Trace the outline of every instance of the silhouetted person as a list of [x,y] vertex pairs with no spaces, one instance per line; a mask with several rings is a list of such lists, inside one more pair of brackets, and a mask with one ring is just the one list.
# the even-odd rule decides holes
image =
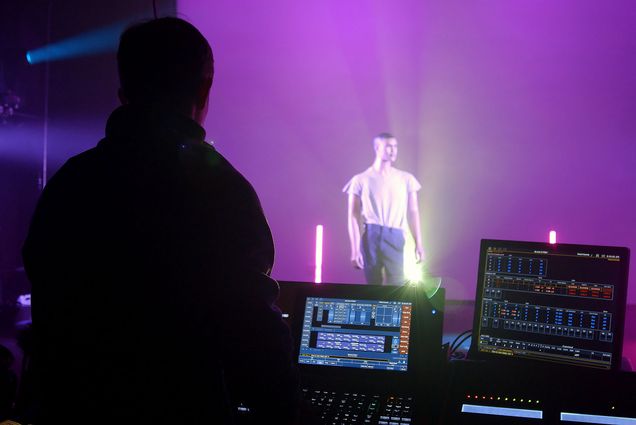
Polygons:
[[17,390],[17,378],[11,367],[15,359],[13,355],[9,349],[2,345],[0,345],[0,421],[8,420],[11,415],[14,402]]
[[118,53],[121,104],[108,119],[105,137],[97,146],[69,160],[49,182],[39,201],[23,251],[25,267],[32,284],[32,307],[35,344],[33,367],[38,377],[40,423],[132,423],[155,424],[224,423],[230,421],[232,402],[244,402],[260,423],[288,423],[296,417],[297,375],[292,365],[290,333],[273,304],[278,292],[277,283],[268,277],[274,258],[272,237],[257,196],[250,184],[206,141],[203,127],[213,75],[213,59],[210,46],[196,28],[180,19],[164,18],[131,27],[121,37]]

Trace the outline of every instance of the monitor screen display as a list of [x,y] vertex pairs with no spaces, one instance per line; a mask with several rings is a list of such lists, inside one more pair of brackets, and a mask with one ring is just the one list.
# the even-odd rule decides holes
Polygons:
[[403,372],[407,372],[413,307],[411,302],[398,301],[327,298],[306,296],[298,363],[319,366],[386,370]]
[[554,245],[539,243],[483,240],[481,247],[473,339],[471,351],[479,355],[498,355],[502,358],[525,358],[606,369],[620,368],[629,257],[629,251],[625,248],[576,245]]

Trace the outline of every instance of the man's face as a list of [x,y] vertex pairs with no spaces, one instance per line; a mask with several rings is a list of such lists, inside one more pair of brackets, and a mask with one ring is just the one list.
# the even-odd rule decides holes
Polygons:
[[398,145],[397,141],[394,137],[389,139],[376,139],[376,158],[378,158],[382,161],[386,161],[395,162],[397,157]]

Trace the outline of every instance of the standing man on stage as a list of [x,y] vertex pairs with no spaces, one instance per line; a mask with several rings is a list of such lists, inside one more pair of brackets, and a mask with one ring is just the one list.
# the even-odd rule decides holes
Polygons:
[[422,186],[412,174],[392,167],[397,155],[398,143],[395,137],[388,133],[382,133],[374,138],[375,159],[371,167],[361,173],[356,175],[345,185],[343,192],[348,193],[348,229],[351,246],[351,262],[355,268],[364,270],[366,281],[371,284],[388,284],[399,285],[405,283],[404,270],[404,230],[406,222],[415,241],[415,255],[417,263],[425,259],[421,236],[417,192]]

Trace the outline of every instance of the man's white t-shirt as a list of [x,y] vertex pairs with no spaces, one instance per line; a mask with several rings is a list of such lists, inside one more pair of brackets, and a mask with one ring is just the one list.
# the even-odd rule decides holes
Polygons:
[[392,168],[384,175],[370,167],[363,172],[354,176],[343,188],[343,192],[359,196],[361,200],[363,223],[368,224],[375,224],[387,227],[405,229],[409,193],[421,190],[421,185],[412,174],[398,169]]

